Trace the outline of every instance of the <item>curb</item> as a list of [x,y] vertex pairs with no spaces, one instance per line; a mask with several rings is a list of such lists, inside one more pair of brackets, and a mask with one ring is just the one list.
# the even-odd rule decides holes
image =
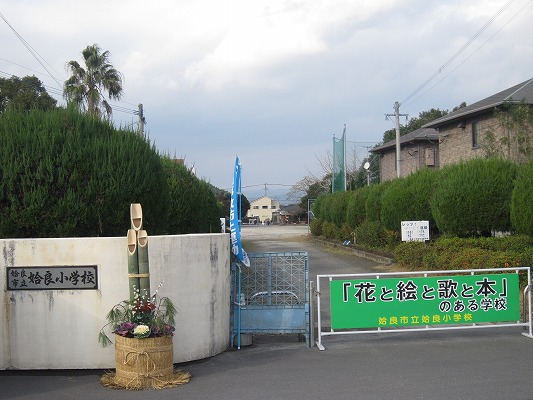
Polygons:
[[338,243],[318,238],[311,236],[312,240],[316,242],[320,243],[329,247],[337,248],[341,248],[344,250],[351,252],[355,255],[362,258],[377,262],[384,265],[390,265],[394,264],[395,260],[389,257],[383,256],[367,251],[359,249],[349,246],[339,245]]

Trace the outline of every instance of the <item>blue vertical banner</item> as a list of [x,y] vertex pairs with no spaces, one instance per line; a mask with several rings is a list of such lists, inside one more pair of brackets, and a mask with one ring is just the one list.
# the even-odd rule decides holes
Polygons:
[[239,197],[241,190],[241,164],[237,155],[235,162],[234,173],[231,197],[230,210],[230,224],[231,246],[232,251],[239,261],[249,268],[250,262],[248,257],[241,244],[241,229],[239,221],[240,215],[240,205]]

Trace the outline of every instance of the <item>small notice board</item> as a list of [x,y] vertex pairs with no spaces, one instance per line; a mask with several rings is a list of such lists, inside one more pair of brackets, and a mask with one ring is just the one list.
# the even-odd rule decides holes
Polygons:
[[402,241],[424,241],[429,240],[429,221],[401,221],[401,229]]

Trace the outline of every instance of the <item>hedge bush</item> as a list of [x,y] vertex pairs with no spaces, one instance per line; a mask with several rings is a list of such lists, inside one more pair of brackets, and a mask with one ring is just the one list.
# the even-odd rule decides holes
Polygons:
[[329,211],[330,218],[330,222],[333,222],[337,227],[341,227],[346,220],[346,212],[348,207],[348,203],[350,196],[352,192],[339,192],[330,194],[329,196],[331,200],[331,207]]
[[386,231],[382,225],[378,222],[370,221],[365,221],[357,227],[356,227],[354,232],[355,236],[356,244],[361,245],[367,246],[370,248],[384,248],[388,247],[389,243],[389,237]]
[[132,132],[116,129],[109,123],[84,115],[72,109],[58,109],[46,112],[35,110],[25,113],[6,111],[0,115],[0,216],[0,236],[24,238],[82,236],[124,236],[129,226],[129,207],[131,203],[141,203],[143,207],[144,227],[152,234],[165,233],[167,218],[168,186],[158,153],[148,142]]
[[395,260],[398,265],[404,269],[415,270],[420,270],[424,269],[424,264],[423,260],[425,255],[430,251],[429,247],[426,243],[422,242],[414,241],[409,242],[403,242],[397,245],[395,249],[394,254]]
[[524,266],[530,266],[533,261],[533,245],[531,237],[522,236],[498,238],[441,238],[432,243],[414,242],[405,242],[398,245],[395,250],[395,260],[402,268],[418,270],[442,270],[465,269],[494,268],[508,268]]
[[454,165],[444,168],[439,176],[439,181],[433,196],[430,201],[432,213],[438,227],[441,232],[463,237],[479,235],[490,235],[491,230],[507,231],[511,228],[510,219],[510,207],[513,184],[517,169],[516,164],[502,159],[492,158],[494,159],[476,159]]
[[533,209],[532,205],[533,201],[533,160],[527,164],[521,165],[517,174],[511,200],[511,220],[513,228],[519,233],[533,236]]
[[212,190],[207,183],[199,179],[190,172],[184,165],[177,163],[173,160],[163,156],[162,161],[167,178],[170,193],[168,216],[168,224],[167,231],[171,234],[203,233],[208,232],[218,232],[220,228],[220,210],[215,196]]
[[368,187],[368,191],[365,204],[365,214],[366,220],[374,222],[380,222],[381,218],[382,198],[383,194],[388,187],[392,181],[387,181],[380,184],[374,184]]
[[430,199],[433,193],[436,179],[436,171],[424,168],[405,178],[396,179],[390,183],[383,193],[381,200],[381,221],[386,228],[397,232],[401,232],[401,221],[415,221],[428,220],[431,228],[435,225],[429,204]]
[[356,189],[355,191],[350,192],[349,200],[347,206],[346,221],[352,230],[359,225],[365,221],[366,217],[366,212],[365,208],[369,191],[369,186],[364,186],[366,187]]
[[319,218],[316,218],[312,220],[310,226],[311,234],[315,236],[322,236],[323,232],[322,231],[323,220]]

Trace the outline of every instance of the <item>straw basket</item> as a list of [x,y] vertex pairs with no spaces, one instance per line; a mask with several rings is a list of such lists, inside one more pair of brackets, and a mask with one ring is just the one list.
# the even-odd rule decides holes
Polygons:
[[116,370],[116,374],[107,374],[102,377],[102,384],[105,386],[134,390],[148,388],[166,388],[188,383],[190,379],[190,374],[186,372],[175,371],[173,364],[173,350],[172,337],[168,336],[142,339],[130,338],[115,335],[115,348]]

